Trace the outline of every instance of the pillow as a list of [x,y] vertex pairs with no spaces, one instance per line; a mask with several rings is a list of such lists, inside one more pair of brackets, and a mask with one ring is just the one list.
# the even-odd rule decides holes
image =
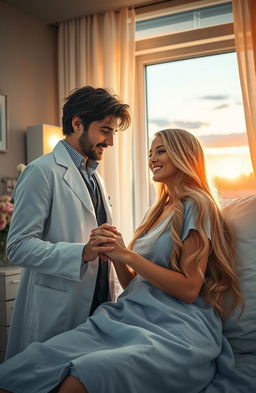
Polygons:
[[229,341],[234,353],[243,353],[256,352],[256,195],[248,197],[236,199],[232,201],[222,209],[224,214],[231,224],[235,232],[237,241],[237,251],[236,260],[239,280],[245,300],[245,309],[239,320],[237,319],[241,310],[238,308],[230,315],[224,323],[223,332]]

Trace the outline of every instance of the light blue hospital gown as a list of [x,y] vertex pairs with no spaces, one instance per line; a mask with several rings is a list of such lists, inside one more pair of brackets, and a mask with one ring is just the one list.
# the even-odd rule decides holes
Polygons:
[[[201,297],[190,305],[166,294],[146,281],[142,276],[137,275],[131,282],[115,303],[108,302],[98,308],[94,314],[85,323],[70,331],[57,336],[44,343],[33,343],[24,351],[0,366],[0,387],[16,393],[46,393],[58,385],[65,375],[75,375],[87,388],[90,393],[197,393],[203,391],[214,377],[216,371],[215,360],[221,352],[223,344],[221,320],[212,307],[205,305]],[[170,217],[168,217],[137,241],[133,250],[159,265],[167,268],[172,245],[169,226],[165,227]],[[187,200],[184,205],[185,217],[182,239],[186,238],[190,229],[196,229],[196,214],[191,201]],[[209,219],[205,224],[205,229],[210,239]]]

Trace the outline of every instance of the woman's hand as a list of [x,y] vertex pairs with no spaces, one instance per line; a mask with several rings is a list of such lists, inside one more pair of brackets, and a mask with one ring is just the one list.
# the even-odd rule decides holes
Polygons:
[[[111,238],[111,236],[115,236],[115,240],[111,245],[111,249],[105,250],[104,253],[107,257],[109,257],[112,261],[117,262],[125,263],[124,259],[127,252],[128,253],[129,252],[124,243],[121,233],[117,231],[115,227],[113,227],[108,224],[104,224],[99,227],[95,229],[92,230],[91,235],[91,239],[96,242],[100,241],[101,240],[103,235],[107,235],[107,233],[109,234],[109,238]],[[106,243],[100,245],[104,247],[110,246],[110,244]]]
[[103,224],[103,225],[91,231],[90,239],[83,249],[83,253],[82,257],[84,261],[92,261],[96,259],[100,254],[104,261],[104,256],[106,252],[110,252],[114,249],[114,245],[116,241],[116,233],[118,233],[114,227],[108,224]]
[[[123,289],[126,288],[129,283],[134,277],[136,274],[135,272],[130,270],[126,263],[127,258],[131,252],[131,251],[127,249],[124,243],[121,233],[118,232],[115,227],[113,227],[108,224],[103,224],[103,225],[91,231],[91,239],[96,242],[100,240],[103,235],[107,235],[107,231],[110,237],[114,235],[115,239],[115,242],[111,243],[112,249],[108,250],[105,249],[104,254],[100,254],[100,259],[107,262],[108,258],[112,261],[117,275],[120,283]],[[101,245],[103,247],[107,247],[110,243],[106,243]]]

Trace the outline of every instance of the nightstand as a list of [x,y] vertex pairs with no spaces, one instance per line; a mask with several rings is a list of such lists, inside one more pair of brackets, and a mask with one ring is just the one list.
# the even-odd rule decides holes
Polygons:
[[7,267],[0,266],[0,363],[3,362],[6,348],[7,340],[11,317],[14,306],[16,295],[17,290],[20,278],[20,273],[21,269],[17,267],[13,266],[5,266]]

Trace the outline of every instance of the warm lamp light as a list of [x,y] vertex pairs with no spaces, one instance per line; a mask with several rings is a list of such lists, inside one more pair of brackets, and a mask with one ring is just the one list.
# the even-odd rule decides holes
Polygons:
[[48,142],[48,148],[52,151],[60,139],[58,135],[51,135],[48,139],[47,144]]
[[59,140],[63,139],[63,133],[61,127],[54,126],[46,124],[39,125],[33,126],[28,127],[27,134],[27,161],[28,163],[42,155],[51,152]]

